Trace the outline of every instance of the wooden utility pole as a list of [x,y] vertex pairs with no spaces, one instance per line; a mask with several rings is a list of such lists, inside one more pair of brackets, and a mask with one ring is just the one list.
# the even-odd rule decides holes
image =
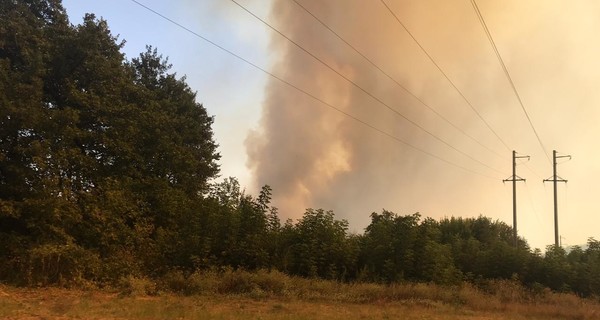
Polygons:
[[544,179],[543,182],[547,182],[552,181],[554,189],[554,220],[555,242],[555,246],[558,248],[560,245],[559,239],[558,222],[558,215],[557,194],[557,182],[562,182],[566,183],[568,180],[563,179],[557,175],[557,159],[562,158],[567,158],[571,159],[571,155],[557,155],[557,151],[553,149],[553,176],[548,179]]
[[517,223],[517,215],[516,192],[516,181],[525,181],[527,180],[517,176],[516,171],[517,159],[521,158],[525,158],[529,159],[529,156],[517,156],[517,152],[513,150],[512,153],[512,176],[507,179],[504,179],[503,182],[512,182],[513,188],[513,229],[514,245],[516,248],[518,244]]

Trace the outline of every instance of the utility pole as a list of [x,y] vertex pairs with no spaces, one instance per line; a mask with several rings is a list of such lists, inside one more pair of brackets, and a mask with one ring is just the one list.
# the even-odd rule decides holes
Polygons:
[[516,194],[516,181],[525,181],[527,180],[516,175],[516,171],[517,159],[521,158],[525,158],[529,159],[529,156],[517,156],[517,152],[513,150],[512,153],[512,176],[507,179],[504,179],[503,182],[512,182],[513,188],[513,221],[514,245],[516,248],[518,243],[517,226],[517,215]]
[[554,189],[554,216],[555,246],[558,248],[560,244],[559,242],[558,221],[558,216],[557,195],[557,182],[562,182],[566,183],[568,180],[563,179],[557,175],[557,159],[563,158],[567,158],[571,159],[571,155],[557,155],[557,151],[553,149],[553,176],[548,179],[544,179],[543,182],[547,182],[552,181]]

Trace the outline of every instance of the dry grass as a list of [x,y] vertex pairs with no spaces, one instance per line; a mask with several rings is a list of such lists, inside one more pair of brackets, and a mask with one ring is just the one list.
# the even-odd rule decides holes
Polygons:
[[491,316],[480,313],[460,310],[450,306],[422,301],[410,301],[386,303],[364,304],[324,301],[308,301],[271,298],[258,300],[239,296],[205,296],[183,297],[170,295],[155,297],[123,297],[102,293],[85,294],[79,291],[80,297],[72,291],[54,289],[41,289],[27,292],[18,291],[20,301],[10,308],[0,307],[0,318],[5,319],[367,319],[371,318],[384,319],[451,319],[480,319],[484,316],[488,319],[505,319],[498,316]]
[[401,284],[389,286],[363,283],[351,284],[341,284],[337,282],[289,277],[277,272],[262,271],[255,273],[226,270],[221,273],[214,272],[198,273],[187,276],[179,273],[174,273],[157,282],[146,279],[127,278],[122,281],[118,290],[80,290],[53,288],[19,288],[0,286],[0,319],[370,319],[582,319],[600,319],[600,305],[597,301],[581,299],[573,295],[561,294],[544,291],[533,293],[514,282],[502,281],[489,283],[484,292],[468,284],[452,288],[426,284]]

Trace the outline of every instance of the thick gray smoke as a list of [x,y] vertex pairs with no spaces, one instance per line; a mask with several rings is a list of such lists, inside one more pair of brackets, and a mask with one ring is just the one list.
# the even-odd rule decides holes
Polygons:
[[[435,115],[338,39],[292,1],[274,1],[270,20],[278,29],[363,88],[446,142],[501,172],[494,171],[460,154],[403,119],[275,33],[270,48],[280,54],[272,72],[344,111],[384,131],[447,160],[494,179],[487,178],[455,167],[400,143],[373,130],[274,79],[267,86],[260,127],[247,137],[248,166],[252,171],[257,185],[268,184],[274,188],[274,203],[285,218],[299,218],[307,207],[333,209],[338,217],[348,219],[357,230],[369,222],[369,213],[383,208],[406,214],[418,211],[436,217],[447,215],[474,216],[482,213],[511,223],[511,204],[500,180],[510,175],[510,153],[468,106],[379,1],[345,0],[328,1],[302,0],[303,5],[395,79],[460,128],[504,157],[500,157],[477,144]],[[542,176],[549,172],[546,160],[501,70],[469,1],[418,1],[410,2],[385,0],[475,107],[511,148],[525,151],[535,157],[531,165]],[[553,105],[549,100],[568,99],[558,91],[548,98],[540,98],[538,90],[559,87],[560,82],[548,68],[576,80],[587,81],[568,60],[574,55],[567,45],[586,43],[570,36],[570,29],[543,30],[555,23],[572,26],[576,16],[587,10],[584,5],[571,8],[571,16],[556,20],[561,4],[553,2],[544,9],[532,10],[547,1],[522,5],[523,1],[494,3],[478,1],[533,119],[546,143],[560,146],[563,140],[551,127],[556,118],[545,119],[545,111]],[[578,30],[587,28],[583,22],[572,27]],[[539,179],[529,172],[529,178]]]
[[[370,212],[384,206],[391,208],[418,208],[413,199],[423,199],[408,186],[427,179],[433,167],[436,175],[444,175],[440,164],[405,146],[274,80],[268,86],[261,131],[252,133],[247,140],[250,166],[254,171],[258,183],[267,183],[274,187],[276,204],[285,216],[299,217],[306,207],[315,206],[334,209],[339,216],[362,215],[360,222],[366,221]],[[303,1],[302,4],[394,78],[418,95],[431,91],[428,98],[432,106],[450,98],[449,104],[460,103],[437,76],[431,64],[424,59],[397,23],[381,3],[358,1]],[[278,29],[363,88],[435,134],[447,136],[448,127],[389,79],[328,31],[292,1],[278,1],[274,4],[272,16]],[[283,38],[275,36],[272,47],[283,54],[272,71],[327,102],[385,131],[424,149],[446,151],[441,144],[327,68]],[[448,102],[438,112],[449,114]],[[469,111],[459,104],[459,111]],[[461,117],[455,117],[454,122],[462,121]]]

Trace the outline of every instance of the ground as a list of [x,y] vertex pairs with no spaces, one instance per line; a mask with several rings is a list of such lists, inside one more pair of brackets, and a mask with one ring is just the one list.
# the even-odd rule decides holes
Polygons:
[[[319,299],[305,299],[277,297],[257,297],[226,295],[206,295],[184,296],[172,294],[160,294],[156,296],[125,296],[119,293],[99,290],[82,290],[51,288],[17,288],[0,285],[0,319],[57,320],[70,319],[448,319],[485,319],[489,320],[512,319],[573,319],[569,314],[552,314],[541,312],[534,306],[516,306],[512,304],[492,310],[477,310],[469,305],[451,304],[429,300],[413,299],[398,301],[379,301],[368,303],[357,303]],[[588,306],[575,317],[579,319],[600,319],[598,304]]]

